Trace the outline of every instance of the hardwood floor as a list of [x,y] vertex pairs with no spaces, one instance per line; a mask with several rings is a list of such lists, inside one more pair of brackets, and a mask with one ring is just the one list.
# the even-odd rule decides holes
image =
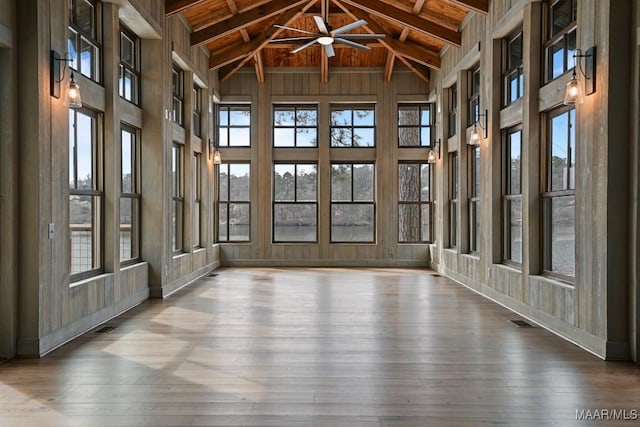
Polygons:
[[[540,328],[517,328],[507,321],[519,317],[447,279],[421,269],[230,269],[216,270],[217,275],[199,281],[164,300],[150,300],[108,324],[117,327],[107,334],[89,333],[41,359],[16,359],[0,365],[0,426],[260,426],[377,427],[470,426],[617,425],[611,421],[576,421],[576,410],[624,409],[628,418],[640,409],[640,378],[635,364],[605,362]],[[619,421],[618,425],[633,425],[637,421]]]

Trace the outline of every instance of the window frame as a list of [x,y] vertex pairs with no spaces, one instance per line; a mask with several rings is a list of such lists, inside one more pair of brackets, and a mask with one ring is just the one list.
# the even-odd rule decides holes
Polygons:
[[[252,133],[253,126],[252,117],[252,108],[251,104],[217,104],[216,113],[216,120],[217,130],[216,135],[218,147],[227,148],[251,148],[253,136]],[[240,145],[231,144],[231,129],[248,129],[249,137],[248,144]],[[231,116],[230,112],[234,109],[241,111],[248,111],[249,116],[247,125],[241,124],[231,124]],[[222,111],[226,111],[227,119],[227,123],[222,123],[221,118]],[[226,133],[226,138],[219,137],[224,130]],[[225,140],[226,144],[222,145]]]
[[[509,106],[524,96],[524,84],[523,61],[523,51],[524,45],[523,28],[519,29],[503,40],[503,74],[502,78],[503,82],[503,107]],[[519,39],[520,41],[520,62],[512,65],[511,60],[513,56],[510,52],[514,42]],[[516,81],[516,93],[515,97],[512,96],[511,85],[510,83]]]
[[199,138],[202,138],[202,109],[203,89],[194,82],[192,92],[192,129],[193,135]]
[[[434,124],[433,109],[433,103],[399,103],[397,106],[397,131],[398,129],[397,147],[401,149],[408,148],[433,148],[435,139],[433,129]],[[401,129],[413,129],[415,128],[419,129],[420,141],[419,145],[401,145]],[[406,107],[418,108],[418,124],[401,124],[400,113],[403,107],[408,108]],[[423,123],[422,120],[424,110],[428,111],[428,123]],[[428,141],[423,141],[422,136],[423,129],[427,131],[429,135]]]
[[[334,103],[336,104],[331,104],[329,114],[330,119],[329,126],[329,144],[332,149],[348,148],[359,149],[374,149],[377,145],[377,111],[375,104],[344,104]],[[354,145],[355,138],[357,129],[373,129],[373,136],[372,145]],[[335,129],[344,129],[350,131],[351,135],[351,141],[350,145],[334,145],[334,139],[333,134]],[[339,110],[350,110],[351,114],[351,123],[338,125],[334,124],[332,118],[334,110]],[[371,111],[373,118],[373,125],[356,125],[354,118],[355,111]]]
[[[96,276],[104,271],[104,219],[105,214],[104,173],[104,165],[103,126],[102,115],[96,111],[83,107],[81,108],[69,109],[69,114],[73,116],[73,129],[70,128],[69,147],[69,173],[70,181],[74,181],[69,183],[69,209],[71,209],[70,200],[72,196],[91,197],[91,225],[90,229],[92,241],[91,248],[91,268],[74,273],[72,269],[73,263],[73,243],[69,244],[69,261],[70,283],[83,279]],[[79,113],[92,119],[91,141],[92,161],[92,189],[78,189],[78,146],[77,117]],[[71,212],[69,218],[69,240],[73,242],[72,235],[74,228],[71,223]],[[98,206],[96,206],[96,198]]]
[[172,121],[179,126],[184,127],[185,108],[184,107],[184,96],[185,86],[184,71],[174,62],[172,65]]
[[[139,37],[121,23],[120,24],[120,39],[119,72],[119,76],[118,89],[120,98],[121,98],[139,107],[141,103],[141,63],[141,42]],[[129,64],[123,60],[122,47],[122,38],[124,37],[128,39],[133,43],[133,50],[134,64]],[[126,72],[130,73],[133,78],[132,80],[135,81],[135,90],[131,91],[132,95],[132,99],[127,98],[124,89],[125,81],[124,76]]]
[[481,174],[481,154],[480,145],[467,145],[468,149],[468,187],[469,191],[468,198],[468,221],[469,243],[469,253],[475,255],[479,255],[481,250],[479,237],[481,224],[480,203],[481,184],[482,180]]
[[[305,149],[310,148],[314,149],[318,147],[319,119],[319,112],[318,105],[314,104],[300,104],[296,105],[284,104],[274,104],[272,110],[273,117],[272,130],[272,147],[277,149],[290,148]],[[276,129],[294,129],[294,145],[276,145]],[[298,129],[311,129],[315,130],[315,145],[305,146],[298,146]],[[315,110],[316,118],[315,125],[298,125],[298,110]],[[287,111],[288,110],[293,112],[294,120],[294,125],[277,125],[275,121],[276,113],[277,110]]]
[[[513,259],[512,246],[513,241],[512,230],[513,225],[511,207],[514,201],[519,202],[521,207],[520,219],[521,235],[524,231],[522,221],[523,221],[522,210],[522,125],[518,125],[513,127],[503,130],[502,153],[502,234],[502,263],[508,265],[521,268],[522,264],[523,248],[523,243],[521,238],[520,245],[520,262]],[[515,192],[511,176],[512,160],[512,141],[511,136],[520,133],[519,153],[520,151],[519,170],[519,191]]]
[[173,255],[184,253],[184,178],[184,155],[185,145],[179,142],[173,141],[172,146],[172,165],[171,169],[172,179],[172,186],[171,193],[172,199],[171,216],[172,220],[171,247]]
[[[569,43],[571,35],[573,34],[574,44],[577,43],[577,0],[554,0],[547,2],[545,10],[545,31],[546,39],[543,45],[544,59],[544,84],[548,83],[556,79],[570,71],[574,68],[575,64],[573,56],[569,54]],[[553,29],[552,16],[553,7],[561,1],[567,1],[571,2],[571,7],[572,21],[556,34],[552,34]],[[563,57],[563,71],[555,77],[553,75],[553,64],[550,60],[550,56],[551,48],[559,43],[562,43]]]
[[[429,244],[434,243],[434,202],[433,197],[435,189],[434,185],[435,181],[434,165],[424,161],[403,160],[398,162],[398,244]],[[415,205],[419,206],[420,218],[419,224],[420,228],[419,232],[420,240],[401,240],[400,225],[400,206],[410,206]],[[418,200],[401,200],[400,181],[400,168],[407,165],[416,165],[419,167],[418,180]],[[429,217],[429,228],[428,232],[429,236],[427,240],[422,239],[423,231],[423,208],[426,205]],[[422,179],[422,169],[425,165],[428,169],[428,195],[426,200],[422,199],[422,190],[425,186]]]
[[[545,139],[544,150],[542,154],[543,162],[543,191],[541,195],[541,211],[542,225],[541,230],[542,274],[571,284],[575,284],[575,241],[576,237],[575,208],[576,185],[575,180],[571,178],[571,168],[575,171],[576,165],[571,163],[572,158],[576,158],[575,153],[577,145],[575,130],[577,116],[575,107],[569,106],[563,106],[546,113],[544,122],[545,126]],[[574,229],[573,227],[574,251],[574,276],[569,275],[553,270],[552,225],[552,204],[554,199],[573,196]],[[569,164],[567,170],[567,188],[552,190],[553,178],[551,163],[552,159],[551,152],[553,144],[551,120],[568,113],[567,121],[569,125],[567,131],[567,157]],[[572,141],[575,146],[572,151],[571,147]]]
[[[295,162],[279,161],[273,163],[272,174],[272,243],[277,244],[283,243],[294,244],[311,244],[318,243],[318,216],[319,212],[318,205],[318,188],[319,178],[318,174],[319,166],[317,162],[305,161]],[[291,206],[308,205],[314,205],[316,217],[315,225],[315,236],[314,240],[276,240],[276,226],[275,221],[276,205],[287,205]],[[294,197],[294,201],[287,201],[283,200],[279,201],[275,200],[276,194],[276,184],[275,180],[276,172],[275,170],[277,165],[290,166],[294,166],[294,182],[293,187]],[[314,166],[316,170],[316,178],[315,201],[303,200],[298,200],[298,189],[297,185],[298,177],[298,166]]]
[[[218,165],[218,188],[217,208],[216,215],[218,222],[216,229],[216,241],[220,243],[251,243],[251,237],[252,220],[251,211],[251,179],[252,169],[250,161],[231,161],[229,162],[224,162]],[[230,171],[231,165],[249,165],[249,178],[248,200],[231,199]],[[246,240],[230,240],[230,211],[229,206],[233,204],[236,205],[248,205],[248,231]],[[220,214],[220,208],[223,204],[227,206],[226,213],[226,234],[227,238],[223,240],[220,237],[220,222],[222,218]],[[222,183],[221,175],[226,165],[227,182],[226,189],[227,189],[226,200],[220,200]]]
[[457,151],[453,151],[448,154],[449,170],[449,182],[448,197],[449,207],[448,211],[449,217],[449,248],[454,249],[458,247],[457,239],[458,235],[458,225],[457,216],[459,205],[459,176],[458,172],[459,168],[459,156]]
[[455,83],[447,89],[448,99],[449,99],[448,120],[448,137],[451,138],[457,134],[457,106],[458,102],[457,97],[457,84]]
[[[68,52],[75,52],[75,56],[72,55],[69,67],[89,79],[97,83],[102,83],[102,58],[103,50],[101,41],[102,33],[102,5],[100,1],[94,0],[68,0],[69,8],[69,21],[68,25],[69,35],[67,40]],[[87,2],[93,9],[93,24],[90,32],[84,31],[78,23],[76,13],[78,1]],[[81,56],[83,41],[93,47],[92,52],[96,54],[92,58],[91,72],[87,74],[82,66]]]
[[478,122],[480,115],[480,99],[481,77],[480,68],[476,66],[476,68],[469,70],[468,89],[468,111],[467,124],[469,128]]
[[141,131],[134,127],[121,123],[121,139],[120,143],[121,155],[121,165],[123,161],[122,150],[123,142],[122,133],[127,132],[133,136],[132,141],[134,145],[131,151],[131,165],[132,169],[131,186],[132,192],[125,192],[123,188],[123,182],[122,169],[121,167],[120,199],[130,199],[132,208],[131,231],[131,258],[122,259],[122,223],[120,219],[120,266],[127,266],[141,261],[140,251],[141,237],[140,231],[141,225],[141,209],[140,176],[141,160],[140,156],[141,150],[140,137]]
[[193,196],[192,203],[192,246],[195,250],[203,247],[202,242],[202,190],[202,154],[198,151],[192,151],[192,192]]
[[[373,161],[358,161],[354,162],[348,161],[332,161],[330,164],[330,175],[331,179],[330,188],[330,218],[329,222],[330,232],[330,244],[371,244],[376,242],[376,222],[377,218],[376,211],[376,163]],[[370,205],[373,207],[372,230],[372,240],[360,240],[356,241],[348,240],[334,240],[333,225],[333,207],[336,205]],[[373,169],[372,186],[372,199],[367,201],[359,200],[355,200],[354,195],[354,175],[353,171],[355,166],[371,166]],[[333,195],[333,167],[338,165],[348,165],[350,168],[350,200],[334,200]]]

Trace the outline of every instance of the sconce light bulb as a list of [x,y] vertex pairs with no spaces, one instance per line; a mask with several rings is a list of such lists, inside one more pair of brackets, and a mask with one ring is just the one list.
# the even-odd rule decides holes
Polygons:
[[429,164],[433,164],[436,163],[436,154],[435,150],[432,149],[428,151],[427,161]]
[[481,137],[480,132],[477,127],[474,126],[474,127],[470,135],[469,141],[468,145],[479,145],[480,143]]
[[221,164],[221,154],[217,149],[214,153],[213,159],[213,163],[216,164]]

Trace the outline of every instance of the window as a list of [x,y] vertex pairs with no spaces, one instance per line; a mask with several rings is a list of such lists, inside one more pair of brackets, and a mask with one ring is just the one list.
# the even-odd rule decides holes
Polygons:
[[178,253],[183,251],[183,220],[184,198],[184,145],[174,142],[172,148],[172,237],[172,247],[173,253]]
[[577,0],[555,0],[549,2],[546,16],[547,22],[548,39],[544,46],[546,59],[546,70],[545,81],[548,82],[558,77],[575,66],[573,55],[576,49],[576,24]]
[[456,85],[454,85],[448,89],[449,102],[448,123],[448,136],[451,137],[456,135],[457,117],[457,89]]
[[515,35],[505,41],[504,63],[505,71],[503,78],[504,89],[504,106],[508,105],[525,95],[524,94],[523,57],[523,35],[521,30]]
[[469,197],[468,201],[469,205],[469,249],[470,253],[479,253],[480,249],[479,245],[480,219],[480,146],[469,146],[470,153],[469,156]]
[[453,248],[457,247],[457,228],[458,192],[459,192],[458,179],[458,156],[457,152],[449,153],[449,246]]
[[193,121],[192,125],[193,129],[193,134],[198,137],[202,137],[202,89],[198,86],[194,84],[193,89],[192,101],[193,103],[192,109],[193,111]]
[[250,106],[241,105],[227,106],[222,105],[218,107],[218,118],[219,138],[218,143],[220,147],[249,147],[251,143],[251,113]]
[[192,241],[193,247],[201,247],[201,199],[202,195],[201,188],[201,169],[202,165],[201,160],[201,153],[197,152],[194,152],[192,158],[192,184],[193,204],[192,208],[193,226],[193,232]]
[[472,126],[479,120],[480,108],[480,71],[481,70],[477,69],[471,72],[471,77],[469,82],[468,115],[468,126]]
[[121,185],[120,208],[120,262],[125,263],[129,261],[134,261],[140,259],[140,204],[141,202],[139,174],[140,150],[138,139],[139,132],[136,129],[123,125],[121,129]]
[[375,110],[373,106],[331,106],[331,147],[375,147]]
[[546,192],[542,194],[543,202],[543,259],[545,272],[567,280],[572,280],[575,276],[575,128],[575,109],[567,110],[563,109],[549,114],[547,121],[548,131],[545,161],[546,167]]
[[425,162],[400,162],[398,166],[398,189],[399,193],[398,220],[399,243],[424,243],[432,241],[432,174],[431,165]]
[[293,106],[274,106],[273,147],[317,147],[317,143],[318,125],[317,120],[318,114],[316,106],[303,106],[299,107]]
[[140,101],[140,40],[132,33],[123,28],[120,33],[120,53],[119,76],[119,96],[134,104],[139,105]]
[[102,256],[103,248],[102,239],[104,194],[102,190],[102,170],[101,161],[102,155],[100,143],[101,132],[99,128],[98,115],[90,110],[82,109],[69,109],[69,226],[71,246],[70,263],[72,280],[96,274],[102,270]]
[[522,210],[521,187],[521,129],[507,130],[503,143],[503,194],[502,198],[503,216],[503,260],[507,263],[522,264]]
[[372,243],[375,239],[374,229],[375,225],[375,205],[374,200],[375,190],[374,185],[375,179],[374,164],[347,164],[331,164],[331,242],[351,242]]
[[172,87],[173,99],[172,120],[177,124],[184,127],[184,73],[175,63],[172,68]]
[[398,147],[427,147],[432,145],[431,134],[431,109],[429,104],[402,104],[398,106]]
[[92,80],[100,82],[100,37],[102,33],[101,24],[101,11],[100,2],[93,0],[69,0],[70,14],[68,47],[68,51],[72,59],[70,63],[70,67]]
[[218,218],[219,218],[218,237],[218,241],[223,242],[246,242],[250,240],[250,163],[221,163],[219,167]]
[[273,174],[273,242],[317,242],[317,164],[275,164]]

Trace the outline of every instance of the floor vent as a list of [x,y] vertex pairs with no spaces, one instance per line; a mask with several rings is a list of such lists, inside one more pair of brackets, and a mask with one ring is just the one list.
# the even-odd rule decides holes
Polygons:
[[441,277],[441,275],[439,274],[434,274],[436,273],[430,275],[433,277]]
[[510,323],[515,326],[519,328],[534,328],[534,326],[527,322],[523,320],[509,320]]
[[95,331],[94,332],[94,333],[99,334],[110,334],[118,327],[114,326],[106,325],[108,326],[103,326],[103,327]]
[[207,276],[208,277],[216,277],[219,275],[216,273],[212,273]]

